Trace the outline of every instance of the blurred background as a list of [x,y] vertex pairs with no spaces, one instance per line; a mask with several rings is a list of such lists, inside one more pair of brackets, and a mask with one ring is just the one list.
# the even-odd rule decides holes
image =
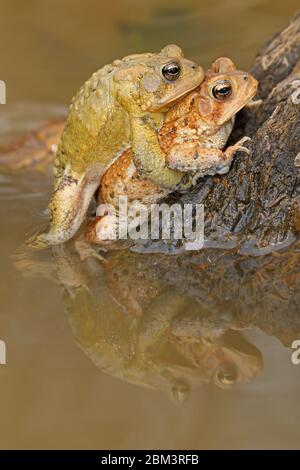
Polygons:
[[17,0],[0,0],[0,36],[1,52],[0,79],[7,81],[7,103],[19,101],[43,101],[61,103],[68,103],[82,82],[86,80],[94,71],[115,58],[119,58],[130,53],[159,50],[168,43],[177,43],[183,48],[187,56],[207,67],[217,56],[228,55],[242,68],[249,68],[258,49],[277,29],[283,26],[299,7],[299,0],[176,0],[84,0],[28,0],[24,2]]

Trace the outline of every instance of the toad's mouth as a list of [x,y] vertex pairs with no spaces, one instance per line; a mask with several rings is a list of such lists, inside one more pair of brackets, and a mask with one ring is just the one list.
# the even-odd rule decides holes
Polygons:
[[193,84],[190,88],[184,88],[184,90],[180,91],[179,91],[172,97],[164,101],[162,101],[153,105],[150,110],[151,112],[155,112],[160,111],[160,112],[167,111],[170,107],[171,106],[178,102],[182,98],[189,94],[191,92],[195,90],[201,84],[203,80],[199,78],[199,80]]
[[228,109],[228,112],[224,114],[220,120],[218,121],[218,125],[222,125],[229,120],[232,116],[237,114],[238,112],[252,101],[257,93],[258,85],[258,81],[251,77],[252,86],[251,87],[250,86],[248,91],[245,95],[243,102],[238,105],[235,106],[230,109]]
[[231,330],[227,330],[222,337],[222,341],[226,347],[232,350],[243,354],[247,356],[259,357],[261,354],[257,347],[251,343],[242,335],[241,335],[239,331]]

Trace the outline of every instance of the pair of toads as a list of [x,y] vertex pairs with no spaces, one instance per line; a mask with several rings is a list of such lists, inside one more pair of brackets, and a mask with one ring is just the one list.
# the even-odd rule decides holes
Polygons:
[[[72,102],[62,136],[59,142],[54,163],[54,189],[49,206],[50,214],[50,230],[33,238],[30,243],[38,247],[62,243],[73,237],[82,224],[93,196],[97,193],[99,201],[111,204],[117,208],[120,195],[127,196],[129,205],[137,201],[148,205],[155,203],[172,192],[189,190],[202,176],[227,173],[235,152],[239,150],[249,151],[243,145],[248,138],[244,137],[239,142],[223,151],[233,127],[236,113],[252,99],[257,89],[257,81],[248,73],[238,70],[229,58],[218,58],[205,74],[200,66],[184,57],[181,49],[174,45],[168,45],[161,52],[130,55],[100,69],[82,86]],[[110,233],[109,216],[97,217],[87,230],[86,237],[90,242],[103,244]]]

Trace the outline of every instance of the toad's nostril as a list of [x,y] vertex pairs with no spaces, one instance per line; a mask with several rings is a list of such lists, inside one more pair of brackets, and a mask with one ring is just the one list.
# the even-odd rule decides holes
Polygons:
[[196,65],[192,65],[192,69],[196,70],[194,69],[196,69]]
[[248,80],[248,76],[246,75],[242,77],[244,78],[243,79],[246,81]]

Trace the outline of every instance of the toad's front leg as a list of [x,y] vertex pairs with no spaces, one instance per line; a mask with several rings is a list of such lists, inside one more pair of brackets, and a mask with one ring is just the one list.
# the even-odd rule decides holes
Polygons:
[[234,156],[237,151],[242,151],[249,154],[250,150],[242,144],[252,139],[248,137],[244,137],[235,144],[229,147],[224,151],[220,149],[208,147],[205,143],[201,142],[197,143],[193,142],[187,142],[173,146],[167,155],[166,158],[167,165],[171,168],[185,172],[195,172],[200,176],[219,174],[223,174],[228,172]]
[[172,168],[167,165],[166,156],[161,147],[157,135],[157,131],[146,116],[138,116],[131,119],[132,143],[133,161],[139,172],[143,178],[148,178],[152,183],[170,191],[171,192],[177,189],[186,189],[191,186],[191,179],[187,177],[184,173],[180,172],[178,168]]

